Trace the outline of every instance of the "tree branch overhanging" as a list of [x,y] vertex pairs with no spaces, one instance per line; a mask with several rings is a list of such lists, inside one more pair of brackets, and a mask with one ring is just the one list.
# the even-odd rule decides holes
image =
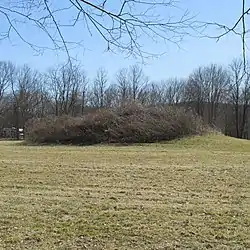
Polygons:
[[[84,0],[64,0],[60,1],[60,7],[55,1],[47,0],[32,1],[20,0],[5,0],[0,6],[0,18],[5,24],[0,31],[0,40],[16,38],[27,44],[38,53],[42,53],[48,49],[59,51],[63,50],[70,59],[71,45],[83,45],[83,41],[88,33],[90,35],[98,35],[107,43],[107,50],[123,52],[128,56],[133,56],[143,58],[151,56],[158,56],[157,45],[155,51],[151,51],[143,46],[144,38],[148,38],[154,42],[163,41],[167,44],[172,43],[178,45],[181,40],[186,36],[191,34],[197,27],[193,17],[186,11],[179,13],[179,17],[175,18],[165,13],[171,13],[174,9],[179,11],[176,6],[178,4],[173,0],[124,0],[111,5],[109,1],[105,0],[99,1],[99,5],[95,2]],[[42,33],[47,40],[43,43],[38,43],[26,36],[23,31],[24,25],[28,25]],[[83,30],[81,39],[78,41],[70,41],[67,35],[67,30],[76,26],[86,28],[86,32]],[[70,19],[73,14],[75,17]]]
[[222,38],[226,36],[231,33],[240,37],[241,38],[242,48],[242,54],[244,69],[245,73],[247,70],[247,63],[248,65],[247,58],[248,58],[247,53],[248,49],[247,45],[247,41],[248,37],[247,36],[250,32],[250,27],[248,30],[247,25],[250,20],[247,23],[247,18],[249,18],[250,16],[250,5],[248,6],[247,7],[246,0],[241,0],[241,13],[240,15],[231,27],[224,24],[222,24],[215,22],[210,23],[212,22],[203,23],[205,27],[215,26],[216,27],[222,30],[223,30],[219,35],[213,36],[205,36],[210,38],[215,39],[218,41]]

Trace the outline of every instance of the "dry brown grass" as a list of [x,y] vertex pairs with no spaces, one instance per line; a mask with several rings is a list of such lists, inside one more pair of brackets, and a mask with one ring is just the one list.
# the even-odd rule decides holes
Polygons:
[[210,135],[205,137],[197,137],[164,144],[142,145],[122,147],[104,146],[75,147],[53,146],[31,147],[19,145],[15,142],[0,142],[0,249],[161,249],[249,249],[249,228],[250,224],[249,209],[249,196],[250,142],[217,135]]

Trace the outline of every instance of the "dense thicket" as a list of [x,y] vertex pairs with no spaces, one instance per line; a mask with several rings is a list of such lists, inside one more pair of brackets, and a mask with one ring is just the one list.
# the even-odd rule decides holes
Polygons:
[[200,134],[205,131],[204,127],[200,118],[196,116],[190,111],[186,111],[183,109],[172,107],[165,107],[161,106],[155,107],[145,107],[134,103],[115,109],[102,109],[85,115],[81,117],[62,116],[60,117],[50,117],[38,119],[33,119],[28,122],[26,128],[26,140],[33,143],[49,143],[72,144],[85,144],[108,143],[147,143],[161,141],[165,141],[183,137],[189,135]]

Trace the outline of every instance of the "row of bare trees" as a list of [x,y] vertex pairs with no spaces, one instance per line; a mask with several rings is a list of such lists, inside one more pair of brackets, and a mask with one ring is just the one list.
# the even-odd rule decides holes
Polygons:
[[120,69],[112,80],[104,68],[100,68],[93,79],[89,79],[86,73],[79,65],[61,66],[53,68],[42,74],[26,66],[18,67],[10,62],[0,62],[0,127],[24,127],[27,120],[34,117],[44,117],[50,115],[67,115],[78,116],[92,109],[114,107],[126,104],[131,101],[139,102],[145,105],[178,105],[195,110],[208,124],[218,127],[226,134],[241,138],[250,138],[250,117],[249,113],[250,97],[250,74],[246,71],[242,60],[234,60],[227,68],[213,64],[195,69],[187,79],[172,78],[156,82],[150,80],[145,74],[140,66],[134,65],[127,68]]

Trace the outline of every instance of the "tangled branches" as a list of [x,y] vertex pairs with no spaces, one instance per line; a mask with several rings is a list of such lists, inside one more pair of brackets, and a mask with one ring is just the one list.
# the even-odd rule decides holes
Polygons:
[[[181,40],[197,28],[193,17],[185,10],[178,8],[174,0],[123,0],[117,1],[101,0],[90,1],[84,0],[63,0],[59,1],[45,0],[3,0],[0,4],[0,21],[2,25],[0,32],[0,39],[10,39],[11,42],[14,37],[25,43],[38,53],[42,53],[47,49],[65,51],[70,58],[70,50],[75,46],[83,46],[87,34],[92,35],[98,35],[106,42],[107,50],[114,52],[123,52],[128,56],[133,56],[143,58],[159,55],[161,53],[147,50],[144,45],[145,37],[149,38],[155,42],[162,41],[178,45]],[[37,41],[33,39],[25,32],[28,28],[43,36],[42,41]],[[80,38],[76,41],[75,39],[71,40],[69,33],[74,37],[79,30],[83,30],[81,34],[77,34]],[[170,16],[173,12],[179,16],[177,17]]]

